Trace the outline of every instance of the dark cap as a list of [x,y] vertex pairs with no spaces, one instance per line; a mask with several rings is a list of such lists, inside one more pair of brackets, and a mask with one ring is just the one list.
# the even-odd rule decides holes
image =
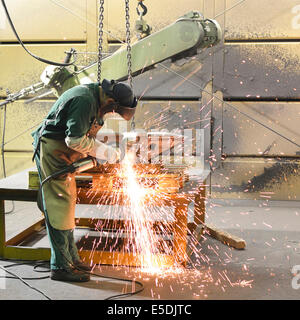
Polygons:
[[137,100],[135,97],[131,88],[128,84],[111,80],[111,81],[104,79],[102,82],[101,86],[107,95],[111,97],[118,102],[119,102],[120,106],[131,108],[135,108],[137,104]]
[[121,115],[124,119],[128,121],[132,118],[135,113],[136,108],[137,104],[137,100],[133,93],[131,87],[127,84],[119,82],[112,80],[111,81],[104,79],[101,84],[101,86],[105,93],[116,101],[116,103],[108,105],[102,109],[103,114],[114,111]]

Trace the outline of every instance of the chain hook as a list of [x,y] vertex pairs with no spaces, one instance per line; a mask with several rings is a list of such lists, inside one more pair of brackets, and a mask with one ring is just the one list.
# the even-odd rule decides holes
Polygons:
[[[146,15],[148,10],[146,6],[146,5],[143,4],[143,1],[139,1],[136,9],[137,10],[137,14],[141,17],[141,16],[145,16]],[[143,10],[143,12],[140,12],[139,9],[139,5]]]

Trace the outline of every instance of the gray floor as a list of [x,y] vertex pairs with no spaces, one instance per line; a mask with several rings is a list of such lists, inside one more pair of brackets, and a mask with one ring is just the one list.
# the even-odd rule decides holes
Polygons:
[[[94,271],[101,275],[129,278],[143,282],[145,288],[143,292],[127,299],[159,299],[174,300],[181,299],[185,300],[200,299],[240,299],[244,300],[253,299],[300,299],[300,290],[292,289],[292,267],[300,264],[300,202],[244,201],[227,201],[215,200],[207,202],[207,222],[225,230],[246,240],[247,245],[245,250],[236,250],[226,246],[205,234],[203,239],[197,246],[186,269],[175,270],[165,270],[154,274],[150,274],[137,268],[102,266],[98,266]],[[30,285],[46,293],[51,299],[94,300],[103,299],[132,289],[128,283],[92,276],[91,282],[80,284],[56,282],[49,279],[28,281]],[[29,203],[15,202],[15,209],[13,213],[6,215],[7,234],[8,238],[12,236],[39,219],[41,215],[34,205]],[[1,277],[0,282],[0,300],[37,299],[46,299],[41,294],[24,285],[21,281]],[[46,275],[34,272],[32,265],[21,265],[8,269],[23,277],[38,277]],[[88,206],[78,206],[76,215],[81,216],[95,216],[96,212],[105,212],[106,208],[96,208]],[[35,245],[44,246],[48,245],[47,237],[42,237]],[[7,201],[6,210],[10,210],[12,203]],[[0,265],[5,266],[12,262],[0,261]],[[0,268],[0,275],[4,275]]]

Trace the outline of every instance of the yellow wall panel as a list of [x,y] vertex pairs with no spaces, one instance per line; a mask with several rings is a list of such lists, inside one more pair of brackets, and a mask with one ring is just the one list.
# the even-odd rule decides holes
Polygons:
[[[300,27],[300,4],[299,0],[250,0],[246,0],[230,10],[226,11],[226,39],[258,39],[281,38],[294,38],[299,39]],[[236,0],[226,0],[226,9],[229,9],[239,2]]]
[[[29,168],[34,167],[35,169],[35,163],[32,162],[32,153],[11,152],[4,154],[5,162],[6,177],[11,175],[22,171]],[[2,161],[1,159],[1,164],[0,177],[3,177]]]
[[[35,0],[8,0],[6,4],[12,20],[19,35],[23,41],[63,41],[86,40],[86,20],[87,16],[86,7],[86,0],[51,0],[47,1]],[[17,41],[11,29],[1,3],[0,8],[0,37],[1,41]]]
[[[12,92],[18,91],[24,87],[26,87],[34,83],[40,82],[40,76],[47,65],[36,60],[26,53],[23,48],[18,45],[0,45],[0,88],[1,86],[0,95],[2,96],[6,96],[5,90],[8,89]],[[39,45],[27,45],[28,49],[35,54],[44,58],[60,62],[64,61],[65,53],[63,52],[70,50],[71,46],[79,51],[84,51],[87,45],[83,44],[57,44],[53,45],[47,44],[43,44]],[[80,55],[80,59],[84,56]]]
[[[31,132],[35,130],[45,117],[55,101],[56,100],[45,100],[43,101],[39,100],[26,104],[24,100],[20,100],[6,106],[6,114],[5,147],[5,151],[21,150],[22,151],[32,151],[32,141]],[[3,108],[0,112],[1,120],[1,136],[3,132],[4,111]]]

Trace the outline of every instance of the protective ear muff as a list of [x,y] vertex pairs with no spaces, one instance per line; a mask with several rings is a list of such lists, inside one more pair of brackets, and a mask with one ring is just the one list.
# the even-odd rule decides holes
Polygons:
[[110,80],[104,79],[103,80],[101,84],[101,86],[105,92],[107,94],[111,96],[113,96],[113,90],[116,83],[114,80]]

